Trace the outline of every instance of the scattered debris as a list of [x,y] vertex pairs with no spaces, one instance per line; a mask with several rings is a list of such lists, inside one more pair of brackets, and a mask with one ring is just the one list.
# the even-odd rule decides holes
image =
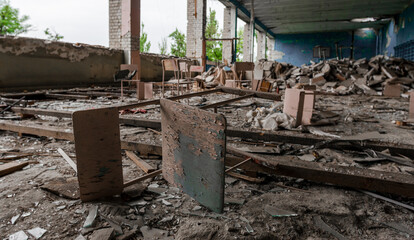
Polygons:
[[37,228],[34,228],[26,231],[30,234],[37,239],[39,239],[48,231],[39,227],[35,227]]

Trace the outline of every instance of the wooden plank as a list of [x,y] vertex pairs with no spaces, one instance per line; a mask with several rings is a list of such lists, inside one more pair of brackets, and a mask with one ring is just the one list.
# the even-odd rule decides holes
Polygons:
[[70,94],[52,94],[48,93],[44,95],[46,98],[57,99],[70,99],[68,100],[77,99],[83,99],[81,100],[89,99],[89,96],[78,95]]
[[250,94],[246,95],[223,101],[215,103],[214,103],[200,107],[200,109],[205,109],[214,108],[228,104],[234,102],[239,101],[244,99],[253,97],[255,95],[253,94]]
[[222,115],[216,114],[168,100],[161,100],[161,109],[163,136],[163,158],[162,162],[164,178],[172,185],[181,189],[201,204],[216,212],[222,212],[224,203],[224,161],[226,149],[226,138],[225,134],[226,124],[226,118]]
[[[63,130],[58,128],[49,127],[41,126],[31,126],[21,125],[13,123],[4,122],[0,122],[0,130],[10,131],[20,133],[34,135],[38,136],[49,137],[62,140],[74,141],[74,136],[72,132]],[[162,150],[161,146],[151,145],[142,143],[127,141],[121,141],[121,149],[133,151],[138,152],[142,155],[157,155],[162,156]]]
[[262,179],[250,177],[245,175],[233,172],[229,172],[225,174],[228,174],[230,176],[250,182],[255,183],[261,183],[265,180]]
[[264,92],[260,92],[251,90],[247,90],[243,89],[232,88],[220,86],[221,87],[217,87],[218,90],[219,88],[222,92],[231,94],[240,95],[254,94],[254,97],[265,99],[267,99],[277,101],[281,101],[281,95],[273,93]]
[[0,122],[0,130],[4,130],[9,131],[25,134],[40,136],[49,137],[57,139],[65,140],[74,141],[74,137],[72,133],[63,131],[61,129],[42,126],[43,127],[35,126],[31,126],[21,125],[13,123]]
[[[213,89],[211,90],[203,91],[201,92],[191,93],[173,97],[168,98],[168,99],[173,101],[183,99],[210,94],[216,93],[222,91],[219,89]],[[158,99],[154,100],[144,101],[143,102],[137,103],[132,104],[122,105],[117,106],[119,110],[122,110],[136,108],[151,105],[158,105],[160,104],[160,100]]]
[[139,183],[145,180],[156,176],[160,174],[162,174],[162,169],[155,171],[148,174],[135,179],[127,182],[124,184],[124,188],[128,187],[135,184]]
[[123,190],[123,182],[122,163],[121,148],[118,112],[118,108],[105,108],[101,109],[96,109],[73,112],[73,124],[77,162],[78,179],[80,188],[80,196],[82,201],[92,201],[104,197],[108,197],[121,194]]
[[252,157],[255,163],[266,169],[266,172],[279,175],[305,179],[311,181],[323,183],[328,183],[341,186],[393,194],[399,195],[412,198],[414,195],[414,178],[407,174],[394,173],[353,167],[337,166],[339,165],[328,163],[323,163],[309,162],[298,160],[294,157],[287,159],[282,157],[270,159],[260,157],[258,158],[249,154],[239,151],[230,149],[228,151],[232,154],[240,156]]
[[58,148],[57,152],[58,150],[58,152],[74,170],[76,172],[77,172],[77,168],[76,165],[70,157],[60,148]]
[[[250,139],[254,141],[261,141],[276,142],[305,145],[312,145],[326,141],[327,139],[308,134],[309,135],[301,136],[288,135],[281,133],[262,131],[245,131],[227,127],[226,134],[229,137],[237,137],[245,139]],[[361,141],[363,142],[353,141],[351,145],[345,141],[336,140],[324,146],[330,148],[348,149],[352,150],[359,146],[365,149],[372,149],[378,151],[390,150],[391,154],[400,154],[410,156],[414,155],[414,148],[412,145],[402,144],[398,144],[370,141]],[[22,126],[12,123],[0,123],[0,130],[7,130],[27,134],[50,137],[58,139],[63,139],[73,141],[73,136],[69,133],[56,129],[45,127],[34,127]],[[161,147],[157,146],[155,149],[152,145],[148,145],[134,142],[121,141],[121,148],[126,150],[137,151],[142,155],[154,154],[155,155],[162,155]],[[127,119],[121,116],[119,121],[125,124],[140,127],[144,127],[156,129],[161,129],[161,122],[158,120],[134,119]]]
[[20,170],[26,166],[32,163],[33,162],[22,162],[24,163],[10,162],[12,163],[8,163],[1,165],[0,166],[0,177],[14,172]]
[[125,151],[126,155],[140,168],[145,172],[148,173],[150,173],[156,170],[155,168],[154,168],[143,160],[136,155],[131,151]]

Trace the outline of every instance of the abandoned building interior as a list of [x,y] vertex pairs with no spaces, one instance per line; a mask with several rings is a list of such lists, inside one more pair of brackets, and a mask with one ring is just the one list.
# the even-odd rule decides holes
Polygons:
[[[99,240],[124,239],[414,239],[414,0],[218,0],[223,6],[223,30],[221,39],[206,38],[206,26],[209,0],[187,0],[186,52],[185,57],[140,52],[141,0],[109,0],[109,47],[6,35],[0,35],[0,239],[88,239]],[[222,42],[222,61],[212,61],[206,57],[206,44],[212,41]],[[238,35],[238,28],[244,28],[243,36]]]

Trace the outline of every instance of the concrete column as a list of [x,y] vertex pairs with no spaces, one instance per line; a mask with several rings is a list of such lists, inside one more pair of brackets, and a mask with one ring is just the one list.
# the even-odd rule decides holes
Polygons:
[[[233,38],[235,37],[235,33],[236,19],[235,20],[236,14],[236,9],[233,7],[226,7],[224,10],[224,15],[223,34],[223,38]],[[228,63],[232,63],[232,42],[230,41],[223,41],[223,49],[222,53],[223,57],[223,63],[225,59]]]
[[186,56],[189,58],[195,59],[201,62],[203,51],[203,27],[206,21],[206,6],[204,6],[205,0],[187,0],[187,35],[186,33],[187,43]]
[[273,38],[267,38],[267,42],[268,54],[267,59],[270,61],[272,61],[276,60],[275,42],[275,39]]
[[250,24],[246,24],[244,27],[243,44],[243,62],[251,62],[254,60],[252,59],[251,58],[251,50],[252,46],[251,37],[252,32],[251,30],[251,26]]
[[257,56],[256,60],[259,61],[261,59],[265,59],[266,57],[266,34],[259,31],[256,31],[257,37]]

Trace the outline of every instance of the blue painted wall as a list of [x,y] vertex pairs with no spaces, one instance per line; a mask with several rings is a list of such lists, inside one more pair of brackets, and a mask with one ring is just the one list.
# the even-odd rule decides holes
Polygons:
[[[352,32],[328,32],[326,33],[296,34],[280,34],[276,36],[275,45],[275,49],[277,52],[277,58],[275,60],[282,62],[287,62],[297,66],[310,63],[310,60],[317,61],[320,59],[313,58],[313,47],[318,45],[331,48],[331,58],[336,58],[335,42],[338,42],[339,46],[351,46],[352,40]],[[377,38],[373,30],[368,29],[366,30],[359,30],[355,32],[355,58],[357,59],[365,57],[369,58],[376,55],[376,44]],[[350,49],[343,49],[342,52],[343,57],[350,57]]]
[[394,47],[411,40],[414,40],[414,4],[412,4],[404,11],[386,26],[380,30],[379,35],[378,53],[390,56],[394,56]]

